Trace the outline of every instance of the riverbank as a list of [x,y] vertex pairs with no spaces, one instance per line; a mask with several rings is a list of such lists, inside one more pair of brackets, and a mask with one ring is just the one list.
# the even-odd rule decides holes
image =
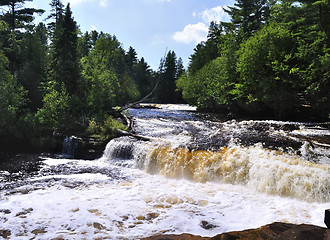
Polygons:
[[288,223],[274,222],[276,223],[269,224],[256,229],[252,229],[241,231],[237,231],[220,234],[213,237],[207,237],[195,236],[190,234],[172,235],[159,235],[151,237],[144,238],[141,240],[295,240],[330,240],[330,230],[328,229],[317,226],[305,224],[292,224]]

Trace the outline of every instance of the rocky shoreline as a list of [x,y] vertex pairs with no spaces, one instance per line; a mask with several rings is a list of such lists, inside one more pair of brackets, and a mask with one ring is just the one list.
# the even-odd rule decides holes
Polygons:
[[172,235],[158,235],[140,239],[143,240],[330,240],[330,229],[325,228],[317,226],[305,224],[294,224],[278,222],[274,222],[276,223],[269,224],[256,229],[251,229],[247,230],[230,232],[217,235],[213,237],[207,237],[195,236],[190,234]]

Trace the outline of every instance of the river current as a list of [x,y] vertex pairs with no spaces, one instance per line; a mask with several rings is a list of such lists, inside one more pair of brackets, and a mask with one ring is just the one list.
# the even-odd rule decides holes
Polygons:
[[4,166],[0,170],[0,238],[9,239],[137,239],[158,234],[173,234],[188,233],[204,236],[212,236],[224,232],[255,228],[274,222],[304,223],[318,225],[324,227],[324,210],[330,208],[330,130],[322,124],[301,123],[297,122],[219,120],[219,116],[199,114],[193,108],[186,105],[156,105],[155,108],[129,109],[127,113],[134,119],[134,132],[138,137],[121,137],[110,141],[100,159],[92,160],[40,157],[38,161],[25,162],[20,169],[10,170]]

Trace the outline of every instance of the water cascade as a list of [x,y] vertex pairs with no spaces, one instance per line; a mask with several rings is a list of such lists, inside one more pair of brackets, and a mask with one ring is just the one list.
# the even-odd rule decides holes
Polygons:
[[161,174],[173,178],[184,178],[197,182],[213,181],[222,183],[237,184],[245,185],[254,190],[269,194],[295,198],[303,200],[326,202],[330,202],[330,169],[329,165],[323,165],[305,161],[303,157],[288,153],[284,153],[277,150],[264,149],[260,144],[248,147],[233,145],[226,147],[222,147],[219,151],[197,150],[190,150],[186,148],[174,147],[168,144],[159,144],[135,141],[135,143],[128,139],[122,138],[111,141],[108,146],[105,156],[118,156],[119,154],[126,159],[129,157],[137,167],[151,174]]
[[272,121],[243,121],[223,119],[219,116],[196,113],[193,108],[185,105],[155,105],[150,108],[145,104],[143,109],[129,109],[128,113],[133,117],[135,134],[144,138],[130,137],[126,136],[111,140],[107,145],[102,158],[93,160],[72,159],[78,140],[74,137],[67,137],[63,146],[63,158],[44,158],[38,162],[38,168],[29,168],[27,161],[22,164],[21,169],[31,169],[31,172],[12,172],[7,169],[0,169],[0,236],[9,239],[111,239],[120,240],[137,239],[163,233],[174,234],[187,233],[204,236],[212,236],[224,232],[256,228],[274,222],[306,223],[324,227],[324,210],[330,208],[330,133],[328,125],[308,123]]
[[74,136],[69,136],[71,137],[66,136],[63,142],[62,151],[62,155],[68,157],[74,157],[75,155],[75,151],[78,146],[79,142],[79,140],[78,138]]

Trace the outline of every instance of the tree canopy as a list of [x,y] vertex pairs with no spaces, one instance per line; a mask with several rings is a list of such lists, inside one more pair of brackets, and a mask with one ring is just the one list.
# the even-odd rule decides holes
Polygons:
[[[226,11],[231,17],[231,22],[223,22],[210,25],[210,32],[219,32],[216,37],[208,38],[205,43],[198,44],[191,56],[188,72],[178,80],[177,87],[182,90],[184,99],[192,104],[196,104],[201,110],[222,111],[231,111],[239,114],[262,118],[268,118],[322,121],[330,118],[330,99],[327,89],[330,89],[329,72],[330,51],[329,38],[329,6],[328,1],[278,1],[256,0],[243,1],[237,0],[233,7],[228,7]],[[217,50],[211,50],[209,46],[217,46]]]

